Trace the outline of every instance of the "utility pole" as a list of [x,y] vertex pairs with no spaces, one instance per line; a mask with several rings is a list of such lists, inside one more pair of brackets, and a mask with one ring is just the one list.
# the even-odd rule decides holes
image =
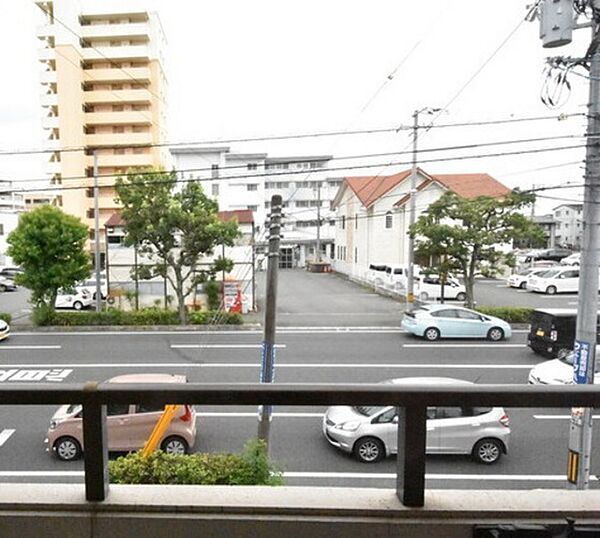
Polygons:
[[94,148],[93,157],[94,191],[94,215],[95,223],[94,244],[95,248],[94,253],[94,261],[96,285],[96,298],[95,302],[96,306],[96,312],[100,312],[102,305],[101,280],[100,275],[100,243],[99,220],[99,197],[98,174],[98,159],[97,150]]
[[[577,24],[574,16],[575,12],[572,0],[542,0],[537,10],[537,3],[526,19],[531,20],[537,16],[540,20],[540,36],[545,48],[560,47],[571,42],[573,29],[592,26],[592,40],[584,60],[590,64],[589,79],[588,123],[584,185],[583,224],[583,239],[580,268],[573,381],[577,384],[592,384],[594,380],[597,333],[599,267],[600,257],[600,149],[598,141],[590,136],[600,130],[600,51],[598,51],[600,0],[585,0],[583,8],[591,8],[591,24]],[[572,489],[588,489],[591,463],[592,413],[591,408],[571,408],[567,469],[567,479]]]
[[316,244],[316,262],[319,263],[321,262],[321,243],[320,238],[321,216],[321,183],[320,180],[317,184],[317,221]]
[[[274,378],[275,347],[276,311],[277,287],[277,280],[279,260],[281,221],[282,199],[281,195],[273,195],[271,199],[271,211],[269,225],[269,238],[266,287],[266,300],[264,324],[264,335],[262,345],[262,356],[260,376],[260,383],[272,383]],[[258,438],[265,441],[268,450],[272,405],[261,405],[259,411]]]

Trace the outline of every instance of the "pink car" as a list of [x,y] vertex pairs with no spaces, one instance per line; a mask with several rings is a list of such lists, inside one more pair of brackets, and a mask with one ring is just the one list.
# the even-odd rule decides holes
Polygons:
[[[143,448],[154,428],[164,409],[163,405],[133,404],[108,404],[107,409],[107,434],[109,451],[133,451]],[[83,434],[82,407],[78,404],[61,406],[52,417],[45,442],[48,450],[52,450],[59,459],[66,461],[78,459],[83,451]],[[186,454],[195,444],[196,430],[196,413],[194,407],[187,405],[181,405],[161,440],[160,447],[165,452],[176,454]],[[186,377],[182,375],[158,374],[133,374],[119,376],[109,379],[108,383],[186,383]]]

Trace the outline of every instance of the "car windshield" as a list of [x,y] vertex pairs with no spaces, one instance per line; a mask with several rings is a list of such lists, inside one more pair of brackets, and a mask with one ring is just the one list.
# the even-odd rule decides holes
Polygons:
[[516,274],[518,274],[520,276],[524,276],[528,275],[533,272],[533,269],[530,268],[522,270]]
[[352,408],[362,415],[370,417],[383,410],[385,408],[381,406],[356,406]]
[[562,270],[558,269],[552,269],[545,272],[538,276],[545,278],[552,278],[559,274],[559,272]]

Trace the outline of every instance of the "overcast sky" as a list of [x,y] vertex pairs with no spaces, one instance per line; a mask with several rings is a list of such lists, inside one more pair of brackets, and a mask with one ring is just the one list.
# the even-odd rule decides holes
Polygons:
[[[569,79],[574,89],[561,108],[552,110],[540,103],[545,56],[585,54],[590,30],[576,31],[574,44],[558,49],[542,49],[537,23],[524,22],[472,82],[468,82],[523,19],[528,1],[456,0],[431,0],[424,2],[400,0],[359,1],[349,0],[258,1],[228,0],[212,1],[173,0],[156,3],[168,41],[166,53],[169,85],[169,141],[195,141],[336,130],[380,128],[412,124],[412,111],[424,107],[448,107],[436,120],[438,124],[576,113],[584,113],[589,80],[573,74]],[[0,91],[0,150],[39,147],[42,143],[39,72],[35,31],[41,15],[30,0],[0,0],[0,42],[4,78]],[[554,185],[582,181],[583,148],[530,155],[429,163],[421,166],[430,173],[487,172],[509,186]],[[411,142],[407,133],[403,131],[394,134],[305,139],[284,142],[232,143],[232,151],[264,151],[274,155],[332,154],[337,157],[407,150]],[[419,139],[419,148],[423,148],[583,133],[586,125],[583,116],[560,121],[529,122],[506,125],[433,129]],[[0,157],[0,179],[42,178],[44,156]],[[584,141],[577,139],[444,152],[421,158],[448,157],[579,144]],[[371,159],[383,165],[370,173],[390,174],[408,166],[382,166],[390,161],[410,161],[410,155]],[[555,191],[543,193],[567,201],[579,199],[580,191]],[[548,210],[561,201],[539,198],[538,213]],[[369,170],[338,172],[334,175],[368,175]],[[331,166],[343,166],[350,161],[334,161]],[[465,84],[466,88],[451,102]]]

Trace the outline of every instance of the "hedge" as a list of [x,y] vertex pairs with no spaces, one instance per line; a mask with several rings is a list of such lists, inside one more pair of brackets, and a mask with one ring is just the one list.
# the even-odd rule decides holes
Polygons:
[[525,307],[479,307],[475,309],[481,313],[500,318],[510,323],[529,323],[530,321],[531,315],[534,309]]
[[147,456],[143,456],[141,451],[130,454],[109,462],[109,481],[118,484],[168,484],[209,485],[281,485],[283,481],[281,473],[275,469],[269,460],[264,441],[253,440],[246,443],[242,454],[202,453],[187,455],[178,455],[168,454],[158,450]]
[[12,317],[10,313],[6,313],[0,312],[0,320],[2,320],[10,324],[12,319]]
[[[92,311],[67,312],[57,311],[50,314],[47,318],[34,316],[31,318],[40,325],[69,326],[90,326],[123,325],[127,326],[146,325],[180,325],[178,312],[152,307],[130,311],[123,311],[112,307],[100,312]],[[241,315],[237,313],[219,312],[191,312],[188,320],[192,324],[231,324],[238,325],[244,323]]]

